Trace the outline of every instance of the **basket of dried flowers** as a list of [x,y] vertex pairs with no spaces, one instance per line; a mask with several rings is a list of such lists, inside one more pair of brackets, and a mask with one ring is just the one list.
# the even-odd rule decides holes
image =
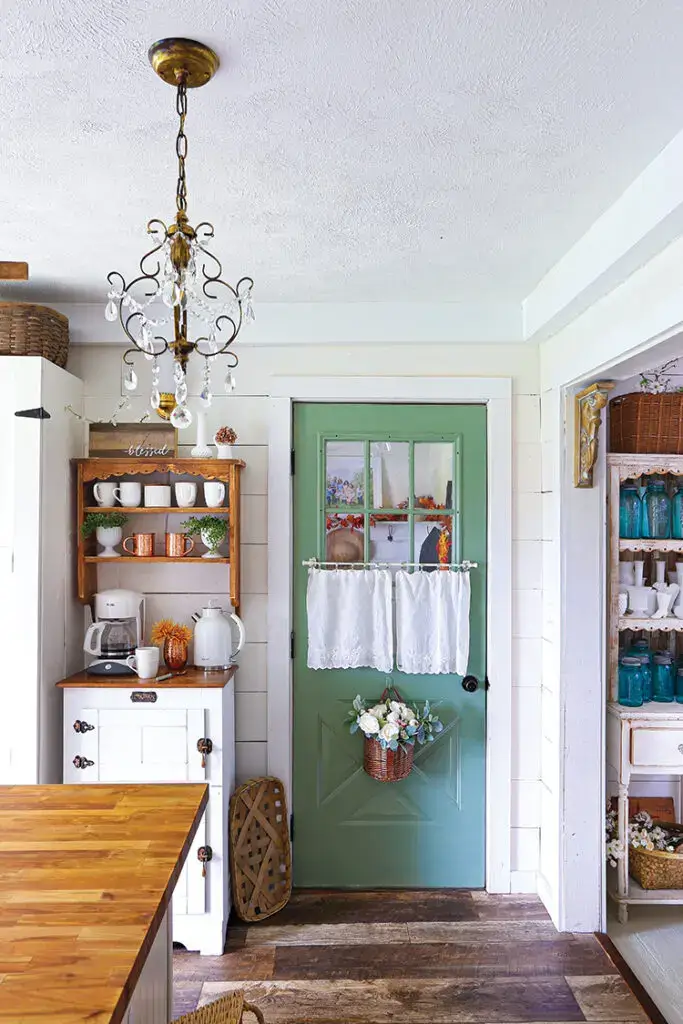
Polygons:
[[[683,825],[675,823],[655,822],[646,811],[641,811],[633,816],[628,828],[628,855],[629,873],[646,890],[683,889]],[[624,849],[618,838],[617,811],[608,805],[606,824],[606,858],[611,867],[616,867],[618,861],[624,857]]]
[[163,647],[163,657],[167,667],[173,671],[181,670],[185,668],[188,658],[188,645],[192,638],[192,631],[189,627],[174,622],[170,619],[163,619],[153,625],[150,636],[152,644]]

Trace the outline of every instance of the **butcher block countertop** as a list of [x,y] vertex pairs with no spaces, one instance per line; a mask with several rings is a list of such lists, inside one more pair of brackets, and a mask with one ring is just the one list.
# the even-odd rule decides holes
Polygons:
[[120,1024],[169,902],[209,796],[207,785],[73,785],[0,787],[0,1024]]
[[[155,679],[140,680],[136,675],[114,676],[90,675],[85,671],[78,672],[54,684],[61,688],[111,688],[135,690],[146,689],[172,689],[192,687],[201,688],[223,688],[237,672],[238,665],[232,665],[229,669],[207,672],[202,669],[188,666],[184,673],[160,682]],[[162,665],[159,670],[160,675],[166,674],[168,670]]]

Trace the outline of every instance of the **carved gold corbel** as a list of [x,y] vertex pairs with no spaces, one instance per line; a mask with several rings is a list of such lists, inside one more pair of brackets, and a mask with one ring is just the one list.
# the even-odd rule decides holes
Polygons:
[[574,401],[575,436],[574,485],[579,488],[593,487],[593,472],[598,450],[598,432],[601,422],[601,411],[607,404],[609,391],[615,387],[614,382],[596,382],[576,394]]

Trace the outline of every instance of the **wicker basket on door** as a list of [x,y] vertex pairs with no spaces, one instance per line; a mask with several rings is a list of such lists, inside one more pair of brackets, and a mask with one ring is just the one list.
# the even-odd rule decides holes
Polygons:
[[609,403],[609,450],[614,453],[667,454],[683,454],[683,393],[632,393],[612,399]]
[[246,1024],[244,1016],[245,1011],[253,1013],[259,1024],[264,1024],[264,1019],[260,1010],[255,1006],[244,1001],[243,991],[235,991],[201,1008],[175,1019],[174,1024]]
[[365,737],[364,742],[364,771],[375,780],[382,782],[395,782],[406,778],[410,773],[413,766],[414,750],[412,746],[403,747],[399,746],[395,751],[388,748],[383,748],[378,740]]
[[66,365],[69,347],[69,320],[60,313],[48,307],[25,303],[0,302],[0,355],[19,356],[37,356],[44,357],[62,368]]
[[275,777],[262,777],[250,781],[237,788],[230,801],[229,836],[232,894],[236,912],[243,921],[258,921],[275,914],[287,904],[291,896],[292,882],[289,822],[283,783]]
[[[671,889],[683,889],[683,853],[670,853],[665,851],[655,850],[649,851],[642,848],[629,847],[629,871],[633,878],[646,890]],[[662,828],[675,828],[680,830],[682,826],[658,822]]]

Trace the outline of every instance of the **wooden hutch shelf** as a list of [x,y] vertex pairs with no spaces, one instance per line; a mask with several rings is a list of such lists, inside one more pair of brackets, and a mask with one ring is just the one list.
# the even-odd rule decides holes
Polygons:
[[[108,563],[143,564],[184,563],[207,566],[214,565],[230,566],[229,598],[235,610],[239,612],[240,596],[240,471],[246,466],[242,460],[197,459],[170,456],[162,458],[87,458],[73,460],[77,473],[77,530],[78,536],[77,559],[78,597],[84,603],[88,603],[97,589],[97,565]],[[95,536],[83,540],[80,529],[87,513],[119,511],[131,516],[153,514],[194,516],[201,515],[224,515],[228,517],[228,557],[206,559],[199,556],[168,557],[164,556],[140,557],[123,555],[117,558],[98,556]],[[171,485],[174,477],[199,477],[203,480],[219,481],[225,484],[227,504],[214,508],[202,506],[184,507],[127,507],[119,505],[109,508],[95,505],[92,487],[95,481],[125,478],[130,480],[161,473]]]
[[225,507],[202,507],[196,506],[188,507],[168,506],[132,507],[119,505],[110,507],[96,505],[84,507],[84,513],[111,512],[117,512],[124,511],[128,514],[180,514],[189,516],[194,515],[214,515],[229,514],[229,509]]
[[211,564],[230,564],[230,558],[222,557],[210,559],[204,559],[200,556],[189,556],[191,555],[173,557],[161,555],[157,556],[134,556],[122,555],[119,559],[106,556],[85,556],[84,560],[86,564],[146,563],[186,563],[206,565]]
[[[618,704],[618,665],[621,634],[626,631],[646,634],[652,647],[680,652],[681,644],[678,634],[683,632],[683,620],[673,616],[660,619],[619,614],[618,602],[619,592],[624,589],[619,572],[620,561],[630,561],[633,555],[639,555],[645,563],[645,577],[650,585],[655,575],[654,561],[666,561],[668,571],[673,570],[678,552],[683,554],[683,539],[624,539],[619,536],[620,487],[624,481],[641,479],[644,485],[649,474],[683,476],[683,456],[624,454],[607,454],[608,489],[608,660],[607,757],[608,777],[617,790],[618,822],[618,837],[625,851],[615,869],[609,869],[608,894],[617,905],[619,920],[626,923],[629,905],[683,904],[683,890],[645,890],[630,876],[628,840],[629,786],[632,779],[649,775],[671,775],[683,778],[683,704],[649,702],[638,708],[627,708]],[[678,792],[683,796],[683,781]]]

